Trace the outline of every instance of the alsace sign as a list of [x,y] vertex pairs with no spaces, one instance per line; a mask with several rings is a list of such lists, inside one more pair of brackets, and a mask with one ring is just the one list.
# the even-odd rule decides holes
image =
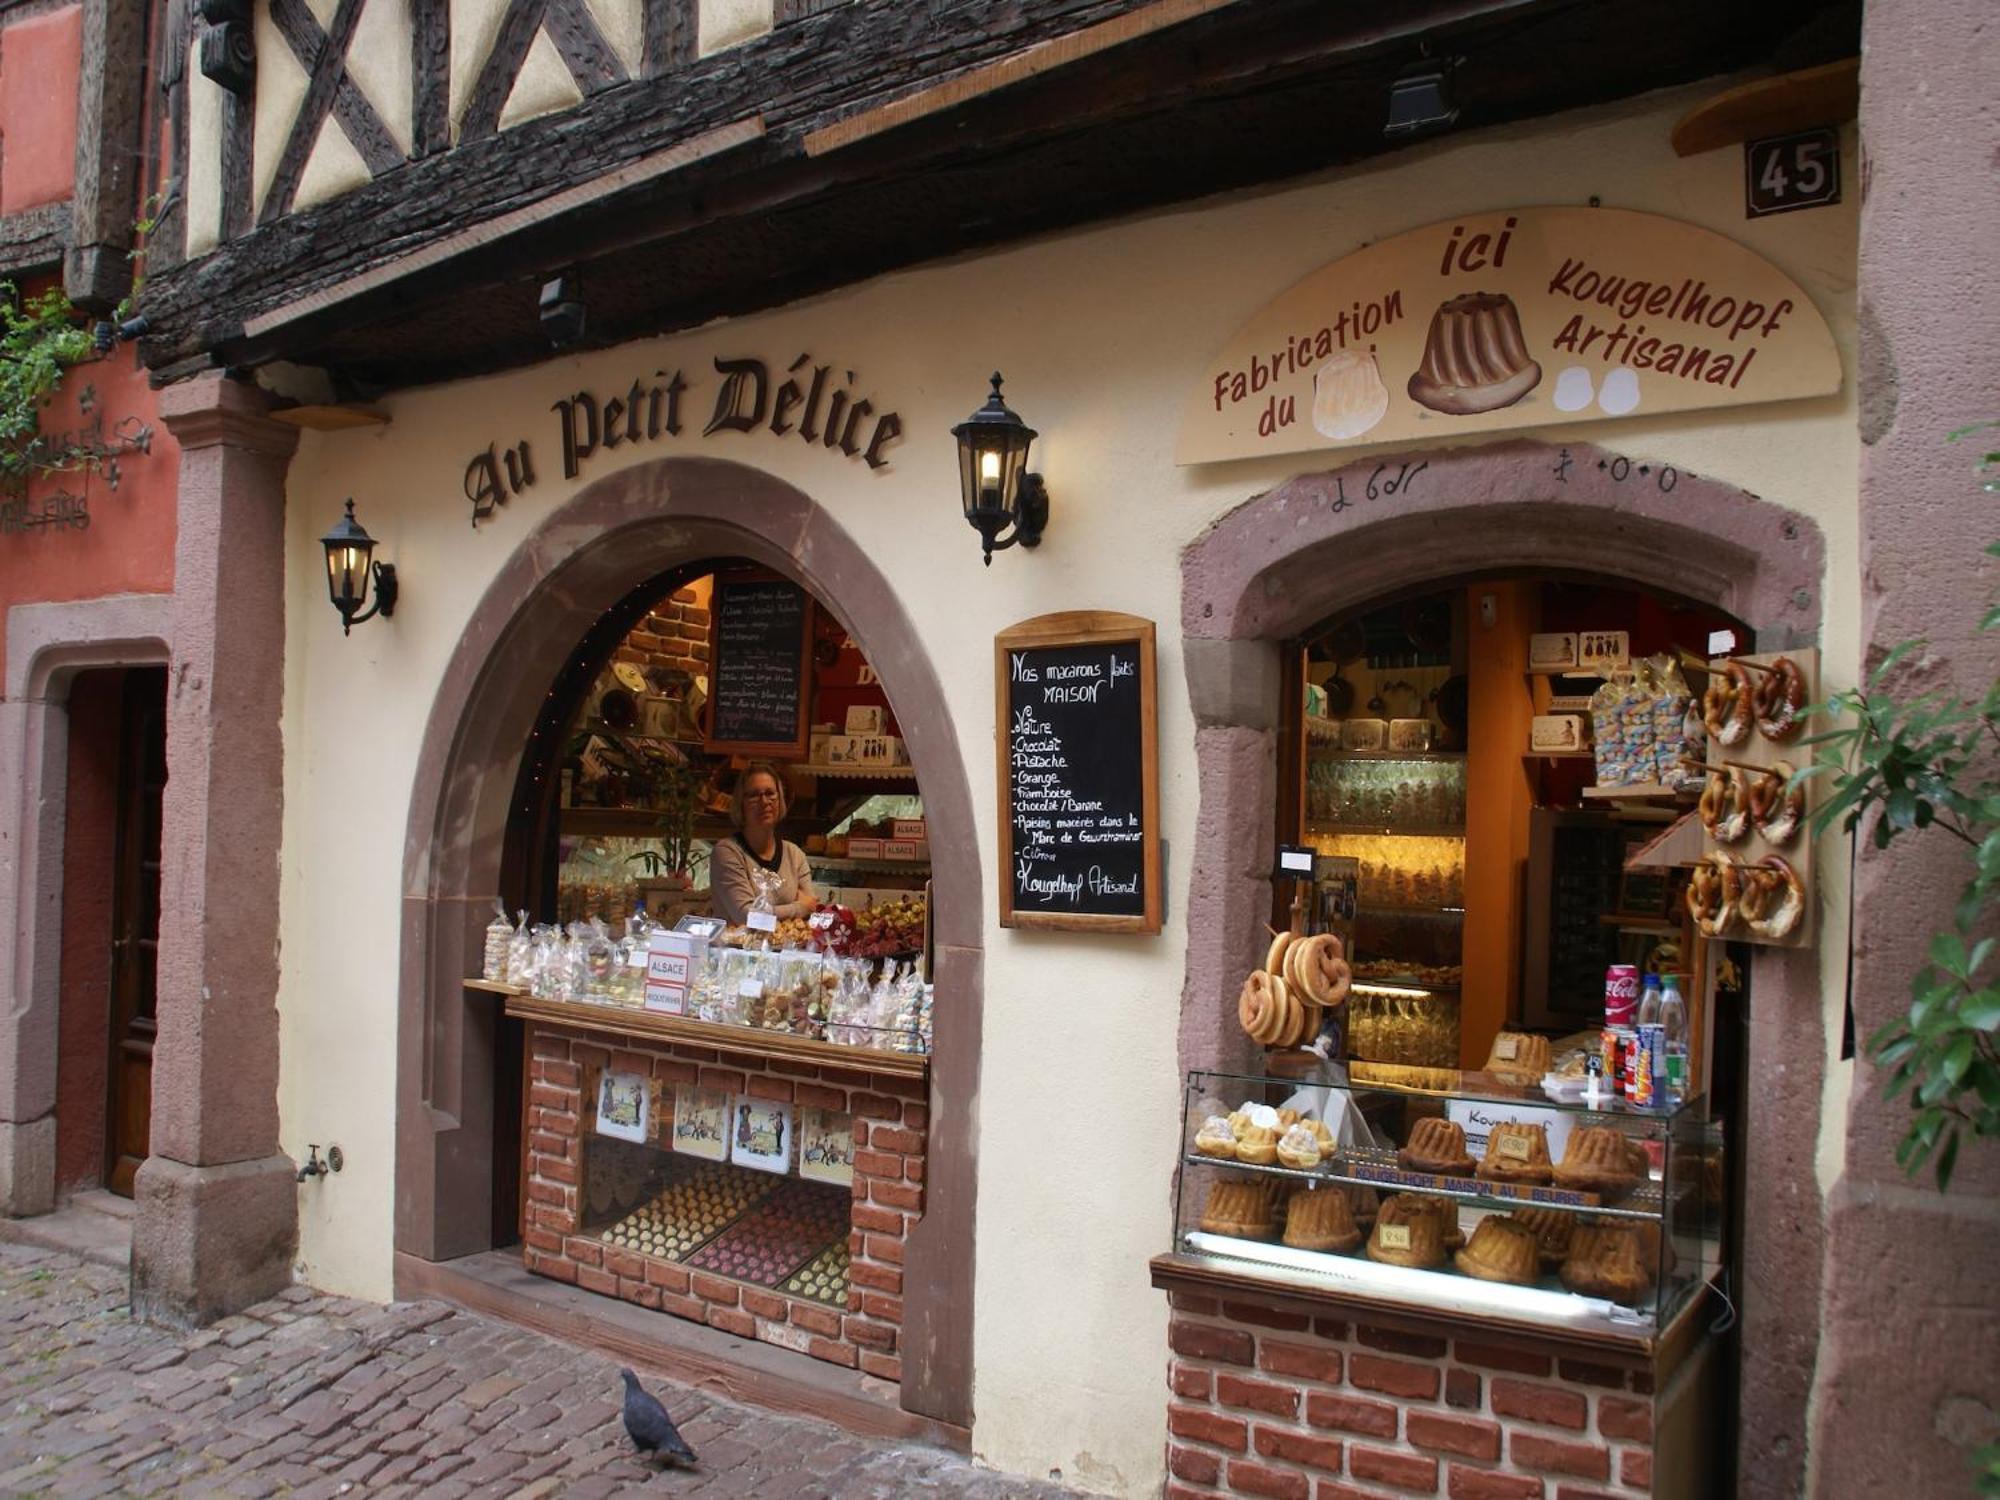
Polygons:
[[[888,464],[883,451],[903,434],[901,418],[893,411],[878,413],[873,400],[855,390],[856,374],[802,355],[776,373],[758,358],[713,359],[718,381],[710,404],[680,370],[658,370],[621,391],[577,391],[551,404],[555,432],[545,451],[559,453],[563,478],[576,481],[594,456],[625,447],[653,445],[679,438],[701,408],[710,408],[699,435],[767,433],[827,449],[879,471]],[[536,452],[525,437],[508,448],[492,444],[469,458],[462,483],[475,528],[502,504],[537,483]]]
[[1175,462],[1189,464],[1824,395],[1840,389],[1840,358],[1825,320],[1799,285],[1761,257],[1713,231],[1656,215],[1617,209],[1533,207],[1462,216],[1383,240],[1314,272],[1256,313],[1212,364],[1184,407]]

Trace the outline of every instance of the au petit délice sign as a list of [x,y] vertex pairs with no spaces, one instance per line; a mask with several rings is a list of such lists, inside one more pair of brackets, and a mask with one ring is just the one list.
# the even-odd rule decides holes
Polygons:
[[[855,371],[802,354],[778,371],[759,358],[713,358],[716,379],[712,399],[680,370],[656,370],[621,390],[578,390],[552,403],[553,434],[540,452],[558,454],[564,479],[577,480],[593,457],[626,447],[656,446],[680,438],[702,409],[708,411],[699,436],[763,434],[817,446],[880,472],[887,464],[886,449],[902,436],[903,424],[896,411],[879,411],[875,400],[858,387]],[[509,447],[491,443],[468,459],[462,482],[475,527],[509,499],[536,485],[539,457],[531,438],[521,438]]]

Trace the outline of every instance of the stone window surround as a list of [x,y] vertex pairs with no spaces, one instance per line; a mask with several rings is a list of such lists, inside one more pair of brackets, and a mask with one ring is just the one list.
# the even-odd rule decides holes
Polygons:
[[72,681],[82,671],[163,664],[168,660],[171,600],[167,595],[129,594],[82,601],[20,604],[7,610],[5,699],[0,699],[0,764],[19,767],[18,780],[0,806],[0,874],[11,886],[11,906],[23,919],[12,928],[0,927],[0,978],[10,993],[0,1031],[0,1214],[28,1217],[55,1207],[57,1039],[63,855],[68,769],[68,697]]
[[584,633],[607,608],[649,579],[691,562],[740,556],[773,568],[809,589],[863,647],[898,713],[932,823],[937,983],[949,1002],[941,1009],[932,1068],[925,1214],[907,1237],[902,1403],[907,1410],[961,1426],[971,1426],[973,1243],[978,1075],[982,1004],[983,879],[963,758],[934,667],[890,580],[828,513],[791,485],[743,464],[704,458],[667,458],[619,472],[585,487],[541,522],[504,563],[473,611],[442,675],[419,751],[404,860],[399,1005],[395,1246],[399,1256],[439,1262],[490,1248],[494,1006],[491,997],[468,997],[462,981],[476,971],[498,878],[517,761],[548,688]]
[[[1532,570],[1608,576],[1698,599],[1746,622],[1762,650],[1803,647],[1819,640],[1825,543],[1812,519],[1748,492],[1677,469],[1667,490],[1660,465],[1585,443],[1517,442],[1395,454],[1394,465],[1427,463],[1420,479],[1394,497],[1364,499],[1381,457],[1291,479],[1224,515],[1182,553],[1184,662],[1196,732],[1199,805],[1191,866],[1187,958],[1179,1036],[1181,1068],[1249,1071],[1253,1050],[1233,1022],[1239,977],[1261,961],[1263,924],[1271,908],[1270,851],[1275,835],[1280,643],[1329,616],[1433,581]],[[1745,1454],[1803,1469],[1807,1405],[1818,1341],[1821,1206],[1815,1167],[1826,1043],[1816,950],[1753,949],[1748,1071],[1783,1083],[1737,1142],[1745,1170],[1744,1261],[1729,1272],[1743,1320],[1740,1443]]]

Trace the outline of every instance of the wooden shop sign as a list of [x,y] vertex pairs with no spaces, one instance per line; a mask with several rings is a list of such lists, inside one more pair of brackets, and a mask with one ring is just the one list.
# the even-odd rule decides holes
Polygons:
[[1001,854],[1000,925],[1088,931],[1158,933],[1162,917],[1155,692],[1155,624],[1140,617],[1110,612],[1078,611],[1040,616],[1012,627],[995,637],[997,773]]
[[1616,209],[1532,207],[1461,216],[1383,240],[1314,272],[1256,313],[1209,368],[1184,408],[1175,461],[1189,464],[1824,395],[1840,389],[1841,362],[1825,320],[1799,285],[1755,253],[1710,230],[1661,216]]
[[[885,450],[902,436],[902,421],[895,411],[878,411],[875,402],[858,387],[855,371],[831,363],[815,364],[810,354],[801,354],[787,366],[775,371],[759,358],[713,359],[718,378],[711,403],[679,369],[654,371],[620,391],[576,391],[552,403],[556,431],[549,447],[559,453],[564,479],[579,480],[588,462],[599,454],[629,447],[657,447],[680,437],[700,407],[710,408],[699,435],[765,433],[829,450],[878,472],[888,465]],[[537,483],[537,458],[529,438],[505,447],[493,443],[468,458],[462,483],[475,527],[499,506]]]

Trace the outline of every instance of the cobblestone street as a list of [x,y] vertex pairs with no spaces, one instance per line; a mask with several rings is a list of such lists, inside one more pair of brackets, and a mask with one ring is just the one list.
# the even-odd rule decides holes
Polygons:
[[937,1449],[867,1442],[820,1422],[750,1409],[639,1373],[670,1409],[701,1462],[693,1471],[666,1471],[636,1457],[619,1421],[617,1368],[607,1358],[433,1301],[380,1306],[325,1296],[300,1287],[196,1334],[174,1334],[130,1319],[123,1274],[55,1252],[0,1243],[0,1495],[92,1496],[101,1494],[290,1495],[593,1497],[628,1493],[848,1500],[898,1496],[1057,1497],[1067,1490],[1004,1477]]

